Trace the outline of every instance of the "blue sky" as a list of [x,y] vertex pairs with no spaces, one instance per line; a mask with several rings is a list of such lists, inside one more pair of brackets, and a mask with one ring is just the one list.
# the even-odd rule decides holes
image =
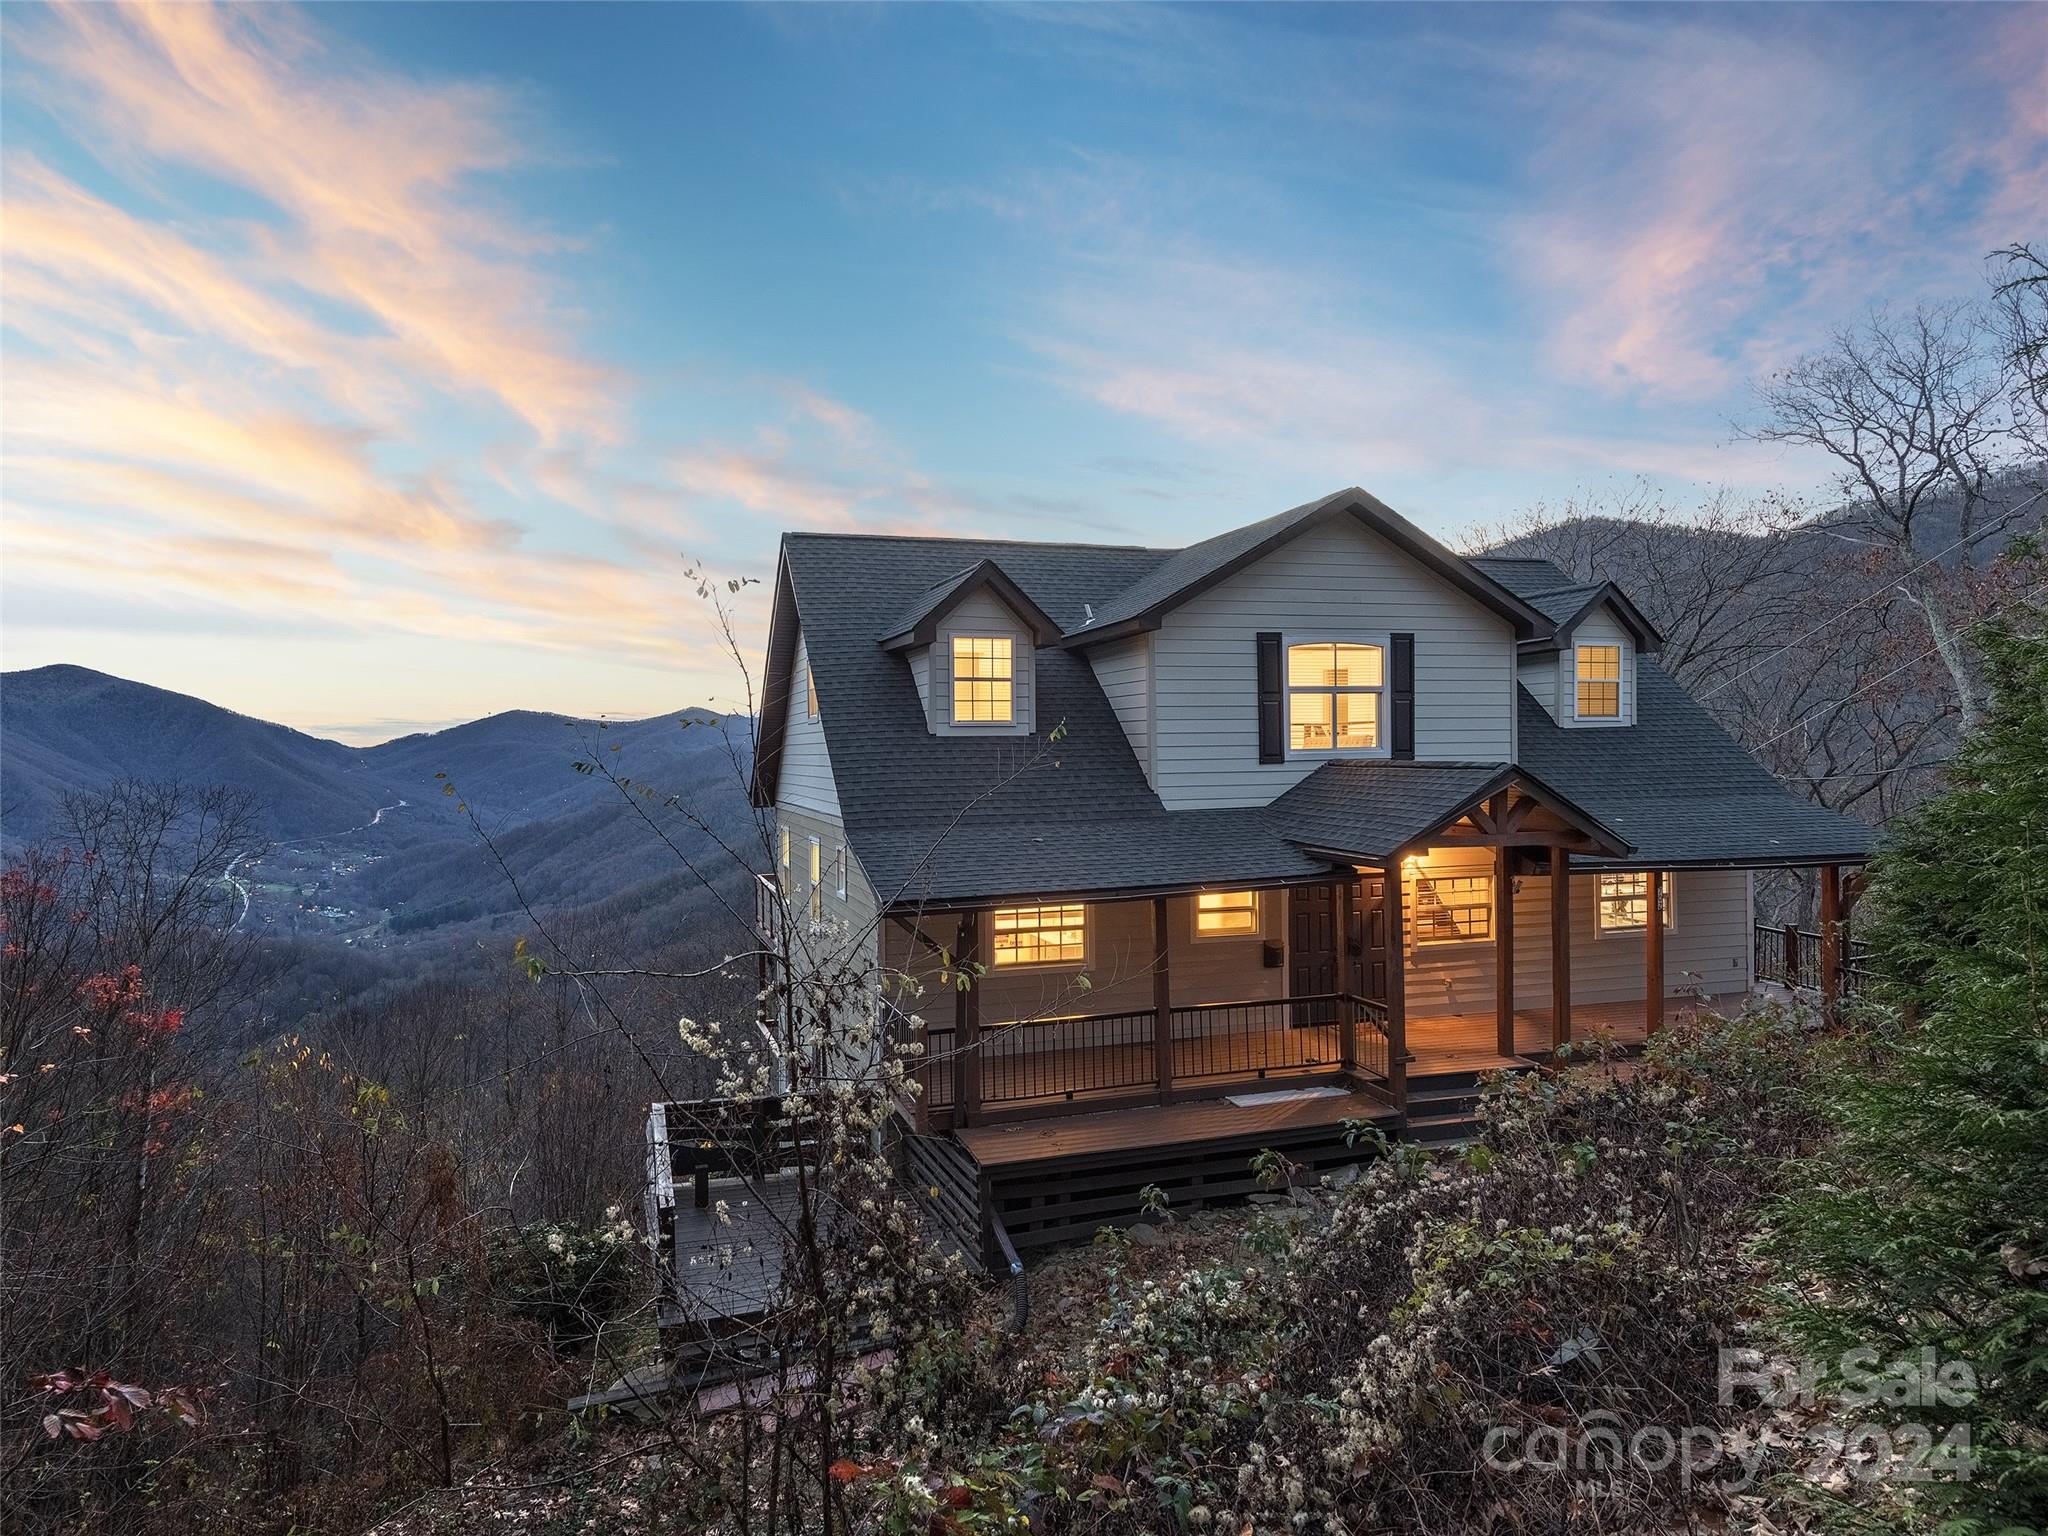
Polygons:
[[[1991,248],[2040,235],[2048,194],[2048,9],[1750,8],[329,6],[313,8],[4,11],[4,504],[0,639],[8,668],[69,659],[363,742],[514,706],[638,715],[742,694],[684,569],[766,577],[782,527],[1182,543],[1356,481],[1443,535],[1647,477],[1681,507],[1710,488],[1816,490],[1822,467],[1737,440],[1748,384],[1871,304],[1976,293]],[[737,609],[744,641],[756,648],[766,603],[756,590]]]

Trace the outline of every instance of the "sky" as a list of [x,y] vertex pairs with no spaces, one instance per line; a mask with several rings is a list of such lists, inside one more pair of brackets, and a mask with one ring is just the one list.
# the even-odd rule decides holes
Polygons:
[[637,717],[693,705],[744,708],[747,683],[691,573],[759,581],[732,599],[743,660],[756,669],[781,530],[938,533],[1176,546],[1356,483],[1443,537],[1646,479],[1681,507],[1710,489],[1816,491],[1823,466],[1740,438],[1752,379],[1819,345],[1868,306],[1981,293],[1988,252],[2048,232],[2048,7],[811,7],[454,5],[127,9],[0,7],[0,660],[8,670],[71,661],[361,744],[513,708]]

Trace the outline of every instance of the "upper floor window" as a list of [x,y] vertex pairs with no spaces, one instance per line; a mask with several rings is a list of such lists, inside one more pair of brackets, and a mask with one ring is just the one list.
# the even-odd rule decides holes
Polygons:
[[1008,724],[1014,721],[1014,642],[1011,636],[955,636],[951,640],[953,712],[954,723],[993,723]]
[[784,824],[780,829],[780,862],[785,871],[790,867],[791,857],[791,834],[788,825]]
[[992,915],[992,956],[995,967],[1083,963],[1085,959],[1085,906],[1077,903],[995,909]]
[[814,836],[808,839],[810,900],[810,915],[814,920],[822,916],[822,853],[820,839]]
[[848,887],[847,873],[848,869],[848,857],[845,845],[841,844],[837,848],[834,865],[836,896],[842,901],[846,900]]
[[1298,752],[1377,750],[1383,746],[1382,732],[1385,649],[1376,643],[1315,642],[1287,646],[1288,736],[1290,750]]
[[1254,891],[1197,892],[1195,912],[1195,933],[1198,938],[1208,938],[1257,935],[1261,931],[1258,896]]
[[817,692],[815,684],[814,672],[807,666],[806,671],[806,719],[816,720],[819,713]]
[[1576,647],[1575,660],[1576,694],[1576,715],[1582,719],[1621,719],[1622,650],[1620,646],[1612,644],[1581,644]]
[[1493,883],[1490,875],[1456,876],[1431,876],[1418,873],[1415,877],[1414,917],[1415,941],[1418,945],[1463,943],[1488,940],[1492,937]]
[[[1642,931],[1648,926],[1648,874],[1644,872],[1602,873],[1599,877],[1599,897],[1596,910],[1598,931],[1602,933]],[[1671,900],[1673,877],[1667,871],[1660,880],[1659,907],[1665,926],[1670,926],[1672,909]]]

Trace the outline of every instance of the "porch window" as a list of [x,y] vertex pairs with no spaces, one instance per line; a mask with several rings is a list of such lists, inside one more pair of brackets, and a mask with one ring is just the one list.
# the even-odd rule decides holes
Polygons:
[[[1648,898],[1648,874],[1643,872],[1627,873],[1603,873],[1599,875],[1599,893],[1596,911],[1598,931],[1603,934],[1641,931],[1647,928]],[[1665,927],[1671,926],[1673,877],[1669,871],[1661,876],[1659,904]]]
[[1576,714],[1581,719],[1619,719],[1621,715],[1621,648],[1616,645],[1583,644],[1576,647]]
[[1414,916],[1415,943],[1419,946],[1487,941],[1492,938],[1493,884],[1491,875],[1433,876],[1418,873],[1415,877]]
[[1287,648],[1289,747],[1293,752],[1369,751],[1381,748],[1382,693],[1385,675],[1383,647],[1377,644],[1330,642],[1290,644]]
[[998,967],[1084,963],[1085,957],[1085,905],[1071,903],[996,909],[992,914],[993,964]]
[[1258,935],[1261,931],[1258,896],[1256,891],[1197,892],[1195,912],[1195,934],[1198,939]]
[[953,719],[955,723],[1012,723],[1014,716],[1014,641],[1010,636],[960,636],[952,637],[951,652],[953,671]]

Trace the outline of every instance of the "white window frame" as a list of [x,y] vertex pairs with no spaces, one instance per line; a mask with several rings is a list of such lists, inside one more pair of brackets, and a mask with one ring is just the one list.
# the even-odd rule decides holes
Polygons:
[[[1613,727],[1629,725],[1632,705],[1632,690],[1629,685],[1633,646],[1625,639],[1580,641],[1575,638],[1571,644],[1570,717],[1574,724],[1592,727]],[[1579,706],[1581,652],[1591,648],[1612,649],[1617,652],[1616,712],[1611,715],[1582,713]]]
[[842,843],[837,846],[834,866],[836,893],[837,898],[843,902],[847,899],[848,881],[848,858],[846,846]]
[[[1197,892],[1191,899],[1190,914],[1192,937],[1197,943],[1240,942],[1262,939],[1264,935],[1265,913],[1262,893],[1257,890],[1234,889]],[[1252,922],[1249,930],[1205,933],[1201,929],[1201,901],[1205,897],[1248,896]],[[1243,910],[1243,906],[1235,905],[1220,910],[1233,912]]]
[[[1005,973],[1039,970],[1062,970],[1085,969],[1093,950],[1094,910],[1092,904],[1067,901],[1048,901],[1027,903],[991,909],[983,942],[987,963],[991,971],[1000,970]],[[995,941],[997,913],[1031,910],[1062,909],[1075,906],[1080,909],[1081,955],[1076,958],[1057,958],[1049,960],[1003,960],[998,957]]]
[[[1609,924],[1606,920],[1605,885],[1610,879],[1631,878],[1647,879],[1648,871],[1603,871],[1596,875],[1594,910],[1596,935],[1600,938],[1621,938],[1647,934],[1647,905],[1645,923],[1631,925]],[[1661,904],[1664,914],[1663,926],[1667,932],[1676,925],[1675,871],[1661,871]]]
[[817,835],[808,836],[809,864],[809,898],[810,914],[814,920],[822,917],[822,842]]
[[[956,729],[967,730],[1015,731],[1020,719],[1019,651],[1023,642],[1016,633],[991,630],[947,631],[943,638],[947,673],[945,685],[948,723]],[[990,678],[985,681],[1008,681],[1010,693],[1009,713],[1002,719],[964,719],[959,716],[957,690],[960,683],[956,646],[963,641],[1002,641],[1010,646],[1009,671],[1007,678]]]
[[[1412,935],[1412,948],[1437,950],[1467,946],[1492,946],[1496,937],[1496,891],[1492,872],[1486,870],[1456,869],[1437,871],[1417,869],[1408,872],[1407,877],[1413,888],[1412,912],[1404,913],[1404,926]],[[1475,935],[1460,932],[1454,937],[1426,938],[1421,917],[1421,883],[1426,880],[1434,887],[1447,882],[1475,882],[1484,890],[1483,900],[1477,902],[1461,901],[1456,906],[1466,909],[1476,908],[1485,912],[1486,933]]]
[[[1286,760],[1316,762],[1346,759],[1385,759],[1391,757],[1391,674],[1392,660],[1390,632],[1318,632],[1283,635],[1281,643],[1282,722]],[[1379,697],[1377,721],[1380,745],[1370,748],[1295,748],[1292,739],[1292,699],[1296,690],[1290,684],[1289,656],[1294,647],[1332,644],[1376,646],[1381,654],[1381,681],[1376,689],[1342,689],[1347,692],[1375,692]],[[1301,689],[1303,693],[1320,692],[1332,695],[1339,690]],[[1334,701],[1331,733],[1335,734]]]
[[785,873],[789,871],[791,864],[791,831],[789,826],[785,821],[780,828],[780,860],[781,866]]

